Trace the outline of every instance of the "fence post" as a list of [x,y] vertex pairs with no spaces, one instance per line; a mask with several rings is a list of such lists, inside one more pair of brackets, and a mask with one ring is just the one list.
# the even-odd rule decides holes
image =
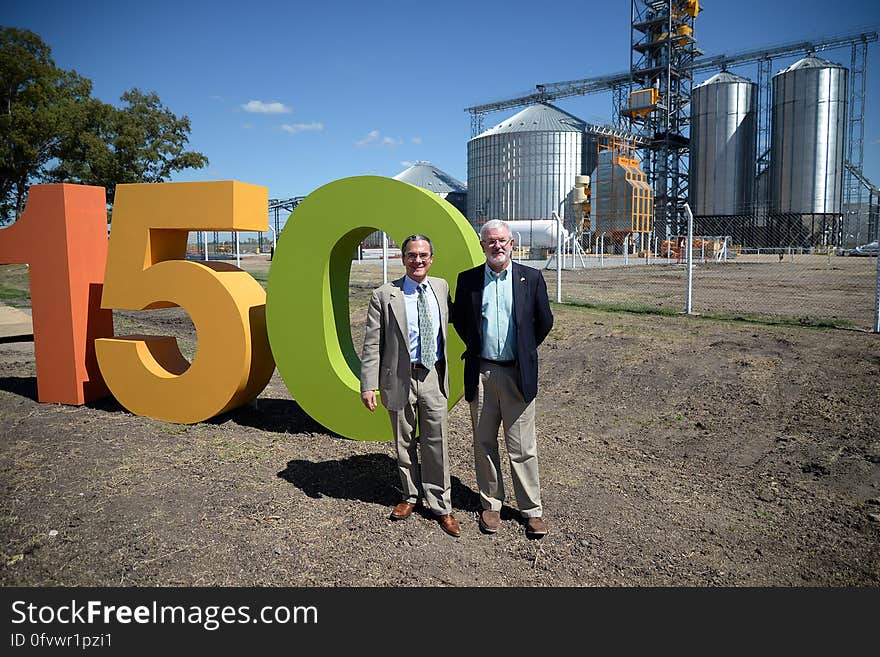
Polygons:
[[388,283],[387,264],[387,254],[388,242],[387,235],[384,231],[382,234],[382,249],[383,271],[383,284]]
[[689,205],[685,202],[684,209],[687,219],[687,255],[686,259],[687,275],[686,298],[686,314],[692,314],[692,284],[693,262],[693,216]]
[[273,256],[275,251],[277,247],[277,236],[275,228],[274,228],[270,225],[269,224],[268,229],[272,231],[273,239],[272,251],[271,252]]
[[875,307],[873,333],[880,333],[880,254],[878,254],[877,261],[877,269],[875,291]]
[[556,281],[557,303],[561,303],[561,288],[562,266],[561,260],[562,254],[562,236],[561,232],[562,228],[562,222],[557,213],[553,210],[553,218],[557,221],[556,229],[557,233],[556,238],[557,279]]

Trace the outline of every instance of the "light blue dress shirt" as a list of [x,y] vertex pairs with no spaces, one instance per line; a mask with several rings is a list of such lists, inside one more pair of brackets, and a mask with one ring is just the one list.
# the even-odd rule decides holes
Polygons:
[[497,274],[486,264],[485,269],[482,302],[482,338],[481,358],[499,361],[511,361],[516,359],[516,330],[513,312],[513,287],[511,270],[512,264]]
[[[420,362],[421,353],[418,308],[418,290],[419,284],[408,276],[404,276],[403,285],[403,290],[406,307],[406,312],[408,329],[409,347],[411,362]],[[421,284],[425,286],[425,294],[431,315],[437,348],[435,353],[440,357],[442,353],[441,334],[440,330],[441,326],[439,303],[431,287],[426,280]]]

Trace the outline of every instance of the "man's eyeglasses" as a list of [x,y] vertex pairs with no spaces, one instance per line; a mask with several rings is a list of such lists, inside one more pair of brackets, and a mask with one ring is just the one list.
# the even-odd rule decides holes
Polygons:
[[431,259],[432,255],[428,253],[408,253],[405,255],[405,259],[410,262],[414,262],[418,260],[426,260]]
[[510,238],[505,240],[499,239],[488,240],[484,240],[483,243],[489,246],[497,245],[502,247],[506,246],[514,240]]

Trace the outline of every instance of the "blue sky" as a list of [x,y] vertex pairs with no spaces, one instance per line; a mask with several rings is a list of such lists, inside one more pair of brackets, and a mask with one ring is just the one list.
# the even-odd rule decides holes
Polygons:
[[[322,2],[233,2],[228,0],[168,2],[5,0],[0,8],[0,24],[31,29],[51,46],[56,64],[91,78],[95,96],[117,104],[120,94],[133,87],[155,92],[175,114],[189,116],[192,126],[190,147],[209,156],[210,166],[202,170],[179,172],[173,180],[237,180],[267,186],[272,199],[303,195],[335,179],[364,174],[394,176],[415,160],[427,160],[463,181],[467,181],[466,143],[470,135],[470,118],[464,107],[532,92],[535,84],[604,75],[629,69],[630,1],[542,3],[513,0],[423,2],[326,0]],[[879,0],[763,0],[707,0],[695,26],[698,43],[707,55],[735,52],[768,45],[880,27]],[[880,43],[869,45],[869,87],[865,125],[865,174],[880,185]],[[555,104],[589,122],[604,122],[610,119],[611,97],[605,94],[559,100]],[[849,66],[850,50],[820,52],[823,57]],[[487,128],[519,110],[507,110],[486,116]],[[736,73],[756,80],[755,68],[734,69]],[[774,61],[774,73],[798,57]]]

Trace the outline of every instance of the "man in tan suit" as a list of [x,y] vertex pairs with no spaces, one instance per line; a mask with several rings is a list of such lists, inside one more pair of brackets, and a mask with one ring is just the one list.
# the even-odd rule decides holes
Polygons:
[[406,275],[374,290],[369,305],[361,363],[360,385],[362,402],[371,412],[377,407],[376,390],[389,413],[393,430],[398,467],[404,498],[391,512],[391,520],[405,520],[411,515],[420,497],[439,520],[442,530],[455,537],[460,536],[460,526],[452,513],[447,438],[448,369],[446,352],[448,315],[450,299],[448,283],[444,279],[428,276],[433,257],[433,245],[428,237],[416,234],[405,239],[401,249]]

